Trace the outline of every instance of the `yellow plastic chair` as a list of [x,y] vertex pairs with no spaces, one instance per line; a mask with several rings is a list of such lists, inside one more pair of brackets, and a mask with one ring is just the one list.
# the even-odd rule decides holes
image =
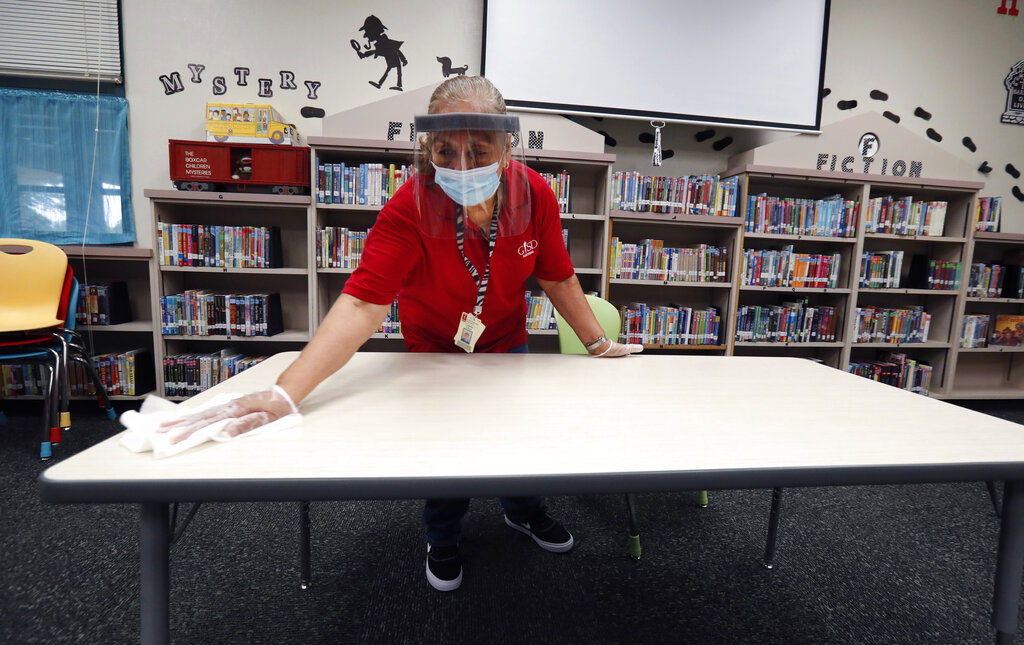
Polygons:
[[[587,301],[603,330],[606,337],[613,340],[618,340],[621,328],[621,321],[619,312],[613,304],[599,297],[591,295],[586,295]],[[560,352],[564,354],[586,354],[587,352],[583,344],[574,331],[560,314],[555,310],[555,314]],[[635,504],[633,494],[627,492],[626,499],[628,512],[629,530],[629,538],[628,555],[634,559],[640,559],[642,551],[639,535],[636,524]],[[708,505],[707,491],[700,491],[700,504],[702,508]]]
[[65,253],[54,245],[34,240],[15,238],[0,238],[0,324],[0,362],[39,362],[50,369],[44,388],[44,428],[39,457],[46,459],[52,455],[52,446],[60,443],[62,430],[70,428],[68,363],[71,359],[85,366],[97,389],[100,405],[105,408],[109,418],[116,417],[83,343],[73,330],[78,288]]

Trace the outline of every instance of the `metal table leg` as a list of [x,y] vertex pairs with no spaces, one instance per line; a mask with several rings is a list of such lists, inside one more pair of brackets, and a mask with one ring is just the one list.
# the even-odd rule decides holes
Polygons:
[[309,508],[311,504],[307,501],[299,502],[300,528],[300,589],[308,589],[311,585],[311,540]]
[[1024,569],[1024,481],[1006,481],[1004,489],[993,602],[992,623],[996,630],[996,642],[1000,644],[1012,643],[1017,632],[1019,605],[1022,583],[1022,569]]
[[147,645],[166,645],[169,641],[169,549],[171,528],[169,524],[169,503],[143,503],[141,509],[140,555],[141,642]]
[[774,488],[773,492],[769,518],[768,534],[763,562],[763,566],[769,569],[773,568],[774,558],[776,548],[777,536],[777,530],[781,512],[782,494],[782,488]]

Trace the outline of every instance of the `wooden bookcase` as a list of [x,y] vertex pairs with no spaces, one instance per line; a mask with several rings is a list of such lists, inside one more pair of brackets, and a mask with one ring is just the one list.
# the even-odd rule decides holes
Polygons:
[[721,317],[718,344],[644,344],[646,350],[655,350],[670,353],[707,353],[719,355],[730,353],[735,319],[734,315],[742,220],[737,217],[728,217],[612,210],[610,214],[610,235],[632,245],[645,238],[662,240],[665,247],[686,248],[706,244],[727,249],[726,266],[726,278],[724,282],[677,281],[649,279],[608,278],[607,298],[618,307],[627,306],[637,301],[653,307],[664,306],[678,306],[696,309],[716,308]]
[[[163,361],[167,356],[192,353],[205,353],[233,347],[245,355],[270,355],[278,352],[301,349],[311,336],[312,320],[312,295],[310,234],[308,220],[310,197],[243,193],[187,192],[172,190],[147,190],[143,193],[151,202],[153,217],[153,270],[151,309],[157,371],[157,393],[164,393]],[[162,334],[160,296],[178,294],[191,289],[206,289],[217,292],[238,294],[279,293],[280,297],[284,331],[271,336],[210,335],[205,337]],[[254,226],[279,227],[283,266],[279,268],[239,268],[184,266],[169,266],[161,259],[158,223],[189,225]]]
[[[822,198],[834,194],[859,202],[857,232],[854,238],[821,238],[810,236],[787,236],[743,233],[744,249],[793,244],[795,250],[811,253],[839,253],[842,258],[839,289],[784,289],[773,297],[805,297],[810,301],[831,305],[841,311],[841,332],[834,343],[735,343],[735,354],[788,355],[814,358],[839,369],[847,369],[851,361],[876,359],[883,352],[898,352],[933,366],[930,395],[941,398],[965,398],[975,365],[984,362],[972,359],[962,366],[963,374],[957,372],[958,345],[972,251],[973,216],[977,192],[983,185],[976,182],[936,181],[925,183],[923,179],[853,175],[846,173],[745,165],[724,172],[723,176],[741,176],[741,212],[745,215],[748,195],[763,193],[778,197]],[[948,202],[943,233],[939,236],[910,236],[866,232],[864,217],[869,199],[884,197],[912,197],[914,201],[944,201]],[[890,307],[922,306],[932,316],[927,343],[856,343],[856,308],[865,306]],[[958,290],[919,289],[907,286],[912,256],[921,255],[928,259],[961,262],[962,272]],[[904,259],[899,288],[866,288],[860,286],[860,259],[863,252],[904,251]],[[739,287],[740,303],[770,301],[773,296],[770,289]]]
[[[1024,397],[1024,346],[1010,346],[990,345],[986,347],[972,348],[957,347],[950,396],[965,399],[1014,399]],[[1009,255],[1024,254],[1024,235],[986,232],[974,232],[969,243],[971,263],[999,264],[1004,262]],[[965,314],[986,314],[992,316],[993,327],[997,315],[1024,315],[1024,299],[999,297],[989,298],[964,296],[957,311],[957,320],[961,320]],[[989,331],[990,338],[993,330],[990,326]],[[964,270],[969,273],[969,264]]]
[[[112,325],[78,325],[77,328],[93,354],[118,353],[140,348],[154,353],[154,347],[151,287],[152,249],[120,246],[80,246],[70,245],[61,247],[67,255],[79,283],[124,281],[127,285],[131,318],[129,322]],[[128,401],[141,400],[148,392],[141,392],[136,395],[112,395],[111,399]],[[156,382],[155,370],[153,374],[137,374],[137,383]]]

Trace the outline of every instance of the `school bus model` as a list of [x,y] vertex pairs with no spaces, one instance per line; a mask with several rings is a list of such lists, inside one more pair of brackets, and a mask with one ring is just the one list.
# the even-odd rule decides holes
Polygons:
[[294,124],[284,123],[281,116],[271,105],[219,103],[206,103],[206,121],[207,141],[226,143],[242,143],[292,145],[301,145],[301,138]]

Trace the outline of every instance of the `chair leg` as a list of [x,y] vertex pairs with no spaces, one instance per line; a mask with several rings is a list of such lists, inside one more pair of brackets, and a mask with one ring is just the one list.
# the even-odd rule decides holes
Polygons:
[[769,569],[773,568],[774,558],[776,548],[778,523],[780,518],[782,498],[782,488],[775,488],[773,491],[771,508],[769,518],[768,537],[764,557],[763,566]]
[[699,494],[699,508],[707,508],[709,504],[708,494],[707,490],[701,490]]
[[996,489],[995,482],[991,481],[986,481],[986,485],[993,507],[996,517],[1001,519],[1001,507],[998,499],[998,495]]
[[93,383],[96,390],[98,404],[103,408],[110,419],[116,419],[116,412],[113,407],[110,397],[98,375],[93,364],[92,360],[86,357],[76,355],[72,359],[84,366],[88,377]]
[[634,498],[633,494],[627,493],[625,496],[627,505],[628,517],[628,547],[627,552],[630,558],[637,560],[641,559],[642,549],[640,539],[636,524],[636,516]]
[[308,501],[299,502],[300,526],[300,589],[308,589],[311,585],[311,539],[309,509],[310,505]]
[[44,394],[43,431],[40,448],[40,459],[45,461],[52,457],[52,447],[60,442],[60,429],[57,423],[57,409],[59,396],[57,389],[59,387],[57,374],[59,357],[55,351],[51,350],[54,356],[54,362],[51,366],[44,363],[42,369],[47,370],[47,382]]

